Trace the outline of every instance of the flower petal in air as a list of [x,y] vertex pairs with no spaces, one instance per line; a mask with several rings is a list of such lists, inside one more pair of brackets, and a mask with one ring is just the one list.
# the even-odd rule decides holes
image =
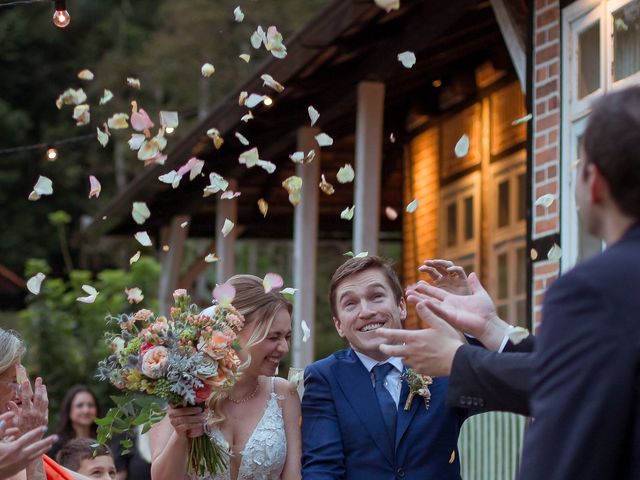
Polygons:
[[206,197],[219,191],[225,191],[228,187],[229,183],[220,175],[214,172],[210,172],[209,178],[210,184],[204,188],[204,196]]
[[535,204],[537,206],[542,206],[546,208],[548,208],[554,203],[555,199],[555,195],[551,194],[545,194],[536,199]]
[[270,74],[264,74],[260,76],[263,81],[263,85],[267,86],[271,88],[277,92],[279,93],[283,92],[285,87],[273,78]]
[[238,132],[235,132],[235,135],[242,145],[247,146],[251,143],[248,140],[248,139]]
[[463,134],[455,145],[454,152],[457,158],[461,158],[465,157],[468,153],[470,145],[470,140],[467,134]]
[[397,56],[399,62],[400,61],[404,67],[409,69],[413,67],[415,65],[416,61],[416,57],[414,53],[410,51],[406,51],[401,53],[400,52]]
[[515,120],[511,123],[512,126],[516,126],[521,124],[529,122],[533,117],[534,116],[530,113],[526,115]]
[[314,126],[317,121],[318,120],[320,115],[318,111],[312,106],[308,106],[308,112],[310,120],[311,121],[310,126]]
[[133,133],[131,137],[128,142],[130,149],[135,151],[139,150],[146,140],[146,138],[144,134],[137,133]]
[[302,187],[303,182],[301,177],[295,176],[290,176],[282,182],[282,186],[286,189],[289,194],[289,199],[290,203],[294,206],[298,205],[300,201],[300,191]]
[[182,166],[179,169],[177,173],[181,176],[183,176],[189,173],[189,178],[191,181],[199,175],[202,171],[205,162],[195,157],[192,157]]
[[259,154],[258,150],[255,146],[254,148],[244,152],[239,155],[239,164],[245,164],[248,169],[256,165],[259,159]]
[[89,81],[93,80],[94,78],[94,73],[87,69],[83,69],[77,75],[80,80]]
[[210,253],[205,256],[204,261],[207,263],[214,263],[218,261],[219,260],[217,256],[213,253]]
[[284,281],[280,275],[276,273],[267,273],[263,279],[262,283],[265,293],[269,293],[272,289],[280,289],[284,285]]
[[154,125],[150,118],[144,109],[138,109],[137,111],[133,111],[130,118],[130,122],[133,129],[141,132],[147,129],[151,129]]
[[262,168],[270,174],[274,173],[276,169],[276,168],[275,164],[269,161],[268,161],[260,159],[256,162],[256,166],[258,166]]
[[50,195],[53,193],[52,180],[47,177],[43,176],[39,176],[37,181],[33,188],[33,190],[29,196],[29,200],[37,200],[43,195]]
[[244,106],[245,104],[245,102],[248,97],[248,92],[246,91],[241,91],[238,98],[238,102],[239,106]]
[[343,210],[340,215],[341,219],[348,220],[352,220],[354,214],[355,208],[355,204],[354,206],[348,207]]
[[311,335],[311,331],[307,324],[305,320],[301,320],[301,327],[303,334],[302,340],[305,344],[308,341]]
[[210,128],[206,133],[207,136],[213,140],[214,145],[216,149],[220,148],[224,142],[223,138],[220,135],[220,131],[214,128]]
[[109,102],[113,98],[113,94],[110,90],[106,89],[104,89],[103,94],[99,102],[99,105],[103,105]]
[[553,245],[548,252],[547,256],[548,260],[553,261],[558,261],[561,259],[562,255],[562,251],[560,246],[556,243]]
[[292,154],[289,155],[290,158],[294,163],[303,164],[305,156],[304,152],[302,151],[297,151]]
[[140,90],[139,89],[141,88],[140,81],[139,79],[131,77],[128,77],[126,80],[128,86],[132,87],[132,88]]
[[389,206],[388,205],[385,209],[385,214],[388,219],[392,221],[396,220],[398,216],[398,215],[397,211],[393,208]]
[[222,193],[220,197],[222,200],[227,199],[233,199],[239,197],[241,194],[241,192],[234,192],[229,190]]
[[26,284],[27,288],[32,294],[37,295],[40,293],[42,283],[47,276],[41,272],[39,272],[29,279]]
[[117,113],[108,118],[107,124],[110,129],[125,129],[129,127],[128,123],[129,115],[125,113]]
[[406,212],[410,213],[414,213],[417,210],[419,203],[418,199],[414,199],[408,204],[406,208]]
[[374,0],[376,5],[377,5],[382,8],[388,12],[392,10],[398,10],[400,7],[400,0]]
[[151,216],[150,212],[145,202],[133,202],[132,209],[132,216],[135,222],[139,224],[144,224],[146,220]]
[[212,293],[213,297],[222,308],[226,307],[230,305],[233,300],[235,296],[236,292],[235,288],[230,284],[226,282],[222,284],[217,284]]
[[136,262],[140,259],[141,253],[142,252],[138,251],[129,259],[130,266],[131,265]]
[[87,198],[91,199],[93,197],[94,197],[98,198],[101,192],[101,185],[100,183],[95,176],[91,175],[89,176],[90,188],[89,197]]
[[326,181],[325,176],[323,173],[321,176],[321,182],[319,185],[320,190],[327,195],[331,195],[335,192],[334,188],[331,184]]
[[320,133],[314,137],[316,141],[320,147],[330,146],[333,145],[333,139],[328,134],[324,133]]
[[88,294],[88,296],[83,297],[79,297],[76,299],[78,302],[87,303],[94,303],[96,299],[96,298],[99,293],[93,286],[85,284],[81,287],[84,292]]
[[251,56],[248,54],[240,54],[239,57],[241,59],[247,63],[249,63]]
[[225,218],[225,219],[221,232],[223,235],[223,237],[226,237],[233,229],[235,225],[234,222],[230,221],[230,220]]
[[240,6],[237,6],[234,10],[234,20],[239,23],[243,21],[244,17],[244,14],[241,9]]
[[74,107],[73,116],[74,120],[76,120],[76,125],[81,126],[86,125],[90,123],[90,108],[88,104],[82,104]]
[[160,122],[161,126],[169,128],[177,128],[179,124],[179,119],[177,111],[160,111],[159,115],[160,117]]
[[208,78],[212,76],[215,72],[215,68],[212,64],[207,62],[208,63],[204,63],[201,67],[201,73],[204,78]]
[[158,180],[163,183],[172,185],[173,190],[178,187],[182,177],[179,173],[172,169],[171,171],[158,177]]
[[284,44],[282,35],[280,34],[275,26],[270,26],[267,30],[266,37],[266,41],[264,41],[266,49],[275,57],[281,59],[285,58],[287,54],[286,46]]
[[137,232],[134,236],[137,241],[143,246],[151,246],[152,244],[151,240],[147,232],[145,231],[140,231],[142,232]]
[[86,94],[82,88],[76,90],[74,89],[67,89],[57,98],[56,103],[57,108],[61,109],[63,105],[77,105],[81,104],[87,100]]
[[97,137],[98,142],[100,143],[102,147],[106,147],[109,141],[109,137],[108,133],[106,133],[101,129],[98,127],[96,127]]
[[527,338],[531,334],[526,328],[520,327],[513,327],[507,334],[508,338],[514,345],[518,345],[521,341]]
[[291,287],[286,287],[288,288],[281,289],[280,292],[281,294],[285,295],[289,295],[293,296],[299,289]]
[[262,198],[260,198],[257,202],[259,210],[263,216],[264,217],[266,217],[268,210],[268,203]]
[[250,109],[251,109],[262,103],[266,97],[263,95],[256,94],[252,92],[244,102],[244,106]]
[[251,36],[250,41],[254,49],[259,49],[264,42],[266,47],[267,39],[266,34],[261,26],[258,26],[255,32]]
[[137,304],[141,302],[144,298],[144,296],[142,293],[141,289],[137,287],[130,288],[132,289],[125,288],[125,294],[127,295],[127,299],[130,304],[134,304],[133,303]]
[[355,174],[353,167],[349,164],[345,164],[344,166],[340,168],[336,176],[339,183],[343,184],[352,182],[354,180]]
[[249,111],[249,112],[241,117],[241,121],[248,123],[248,121],[254,118],[252,111]]

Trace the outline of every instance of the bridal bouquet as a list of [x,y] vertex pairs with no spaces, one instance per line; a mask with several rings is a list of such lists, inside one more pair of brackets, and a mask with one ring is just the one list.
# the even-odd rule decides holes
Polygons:
[[[176,290],[173,295],[175,306],[170,309],[170,318],[155,315],[145,308],[134,313],[107,317],[108,322],[116,322],[120,333],[106,336],[113,353],[99,363],[98,378],[109,382],[125,393],[121,396],[112,398],[116,405],[102,419],[97,419],[99,443],[105,443],[113,434],[128,432],[141,425],[144,433],[164,417],[166,404],[177,406],[194,406],[204,404],[214,392],[227,390],[235,383],[240,365],[236,335],[244,323],[244,318],[230,303],[233,293],[203,313],[192,304],[186,290]],[[203,475],[207,472],[214,474],[226,469],[229,452],[225,447],[215,444],[206,435],[191,439],[189,455],[189,473]],[[129,449],[133,444],[125,439],[123,446]]]

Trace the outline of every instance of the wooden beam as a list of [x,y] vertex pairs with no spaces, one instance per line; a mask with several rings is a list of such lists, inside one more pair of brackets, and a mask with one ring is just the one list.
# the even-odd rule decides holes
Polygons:
[[184,244],[188,234],[188,226],[182,229],[181,224],[190,220],[190,217],[185,215],[176,216],[171,219],[170,225],[166,231],[166,237],[162,239],[160,247],[162,248],[166,242],[169,248],[168,252],[163,252],[161,256],[161,273],[158,296],[160,305],[160,312],[163,314],[168,314],[168,308],[172,303],[172,293],[178,286],[178,281],[179,273],[184,251]]
[[380,206],[381,175],[382,167],[382,139],[384,115],[384,107],[385,85],[379,82],[361,82],[357,88],[358,101],[357,108],[355,162],[355,210],[353,228],[353,248],[355,254],[366,251],[371,255],[376,255],[378,250],[378,241],[380,214],[379,210]]
[[[302,178],[302,184],[301,199],[294,212],[294,286],[299,289],[294,306],[294,313],[292,365],[297,368],[304,368],[314,360],[313,336],[315,321],[316,282],[317,239],[318,235],[318,213],[321,152],[314,137],[321,131],[317,128],[303,127],[298,130],[297,149],[306,153],[313,149],[317,155],[310,164],[296,164],[296,175]],[[304,342],[301,324],[302,319],[306,322],[312,333],[311,341]]]
[[517,9],[520,2],[516,2],[504,0],[491,0],[491,5],[493,9],[506,46],[508,50],[523,91],[526,95],[526,25],[519,21],[521,17],[518,13]]

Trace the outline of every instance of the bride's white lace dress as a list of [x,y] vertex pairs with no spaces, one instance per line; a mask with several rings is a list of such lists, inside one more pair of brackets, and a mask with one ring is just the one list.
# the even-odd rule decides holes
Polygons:
[[[271,392],[262,417],[257,424],[240,455],[241,459],[237,480],[275,480],[280,479],[286,459],[287,446],[282,409],[277,401],[285,398],[276,394],[274,388],[275,377],[271,377]],[[228,469],[213,476],[195,477],[199,480],[232,480]],[[225,440],[222,433],[218,428],[213,428],[210,435],[213,440],[224,444]]]

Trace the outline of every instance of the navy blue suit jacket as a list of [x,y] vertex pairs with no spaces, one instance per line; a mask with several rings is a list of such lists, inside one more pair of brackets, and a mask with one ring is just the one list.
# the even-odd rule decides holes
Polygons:
[[535,346],[531,409],[534,420],[525,435],[520,480],[593,480],[610,479],[623,480],[640,479],[640,224],[629,230],[620,241],[612,245],[600,255],[579,265],[555,281],[546,294],[542,314],[543,322]]
[[446,406],[447,378],[436,378],[431,386],[431,407],[426,411],[422,397],[415,397],[409,412],[403,409],[408,393],[408,386],[403,381],[398,414],[396,441],[394,446],[388,436],[369,373],[353,351],[348,348],[307,366],[305,373],[305,390],[302,402],[303,479],[307,480],[326,479],[345,479],[388,480],[398,478],[413,480],[435,479],[440,480],[460,480],[460,469],[457,448],[458,432],[465,415],[464,411]]

